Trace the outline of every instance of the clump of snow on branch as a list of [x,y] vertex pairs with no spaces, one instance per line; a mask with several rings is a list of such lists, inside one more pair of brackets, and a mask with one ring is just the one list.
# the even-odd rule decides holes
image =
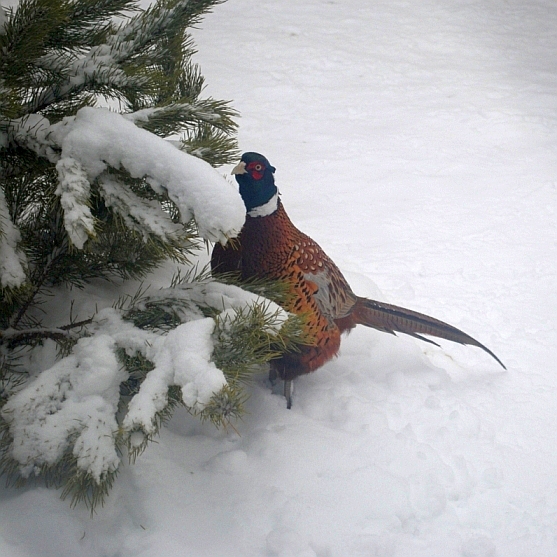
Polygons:
[[26,262],[25,255],[17,249],[17,245],[20,239],[20,233],[14,225],[11,220],[5,198],[4,192],[0,187],[0,284],[3,288],[20,286],[25,280],[25,275],[24,266]]
[[[155,433],[157,416],[168,404],[168,391],[171,386],[180,386],[184,405],[199,412],[227,383],[224,373],[211,361],[214,346],[215,319],[203,316],[200,307],[211,308],[222,316],[264,303],[268,313],[273,316],[277,327],[269,331],[277,333],[289,315],[274,303],[236,287],[211,281],[201,281],[159,291],[156,295],[144,299],[143,304],[181,300],[183,323],[166,333],[156,329],[141,329],[125,318],[126,310],[109,308],[99,311],[88,330],[90,336],[79,339],[72,353],[41,374],[7,402],[2,411],[3,418],[8,421],[13,439],[11,457],[18,462],[24,478],[39,472],[42,466],[55,465],[69,451],[75,457],[78,469],[92,476],[98,484],[107,474],[116,470],[121,462],[116,446],[118,430],[128,435],[140,430],[148,434]],[[130,356],[139,353],[153,363],[153,369],[148,372],[137,393],[130,399],[121,427],[115,417],[120,399],[120,384],[128,378],[117,353],[120,348]]]
[[170,238],[175,234],[179,234],[182,226],[173,222],[168,214],[162,210],[160,204],[155,201],[139,197],[130,190],[122,187],[120,183],[113,179],[108,175],[103,175],[98,181],[106,205],[119,214],[129,228],[133,229],[142,234],[146,240],[148,232],[162,238]]
[[71,158],[61,158],[56,165],[59,181],[56,193],[60,198],[60,202],[64,213],[64,224],[71,241],[78,249],[82,249],[89,236],[94,236],[94,220],[87,203],[90,193],[90,184],[83,168],[78,160]]
[[289,314],[277,304],[267,299],[247,291],[237,286],[221,283],[217,281],[210,280],[183,284],[174,288],[162,289],[149,297],[149,301],[162,300],[170,300],[191,301],[190,311],[199,306],[207,306],[219,311],[223,316],[232,310],[238,310],[245,307],[263,303],[267,309],[267,313],[276,315],[276,322],[278,328],[268,332],[276,333],[280,327],[287,319]]
[[245,208],[236,190],[214,169],[206,162],[182,152],[166,141],[137,126],[122,116],[104,109],[85,107],[63,125],[57,127],[53,136],[62,149],[62,157],[78,160],[91,182],[108,168],[124,168],[135,178],[146,178],[156,193],[166,192],[180,210],[182,222],[187,222],[193,215],[203,238],[214,241],[220,241],[239,233],[245,218]]
[[209,402],[210,398],[226,384],[223,373],[209,360],[214,349],[212,335],[215,323],[213,319],[204,318],[198,308],[202,306],[213,308],[223,317],[243,308],[265,304],[268,314],[275,317],[276,328],[267,332],[276,334],[288,317],[287,313],[276,304],[232,285],[228,285],[212,281],[203,281],[183,285],[170,289],[162,289],[155,295],[148,298],[149,303],[160,301],[182,301],[183,318],[192,320],[176,328],[165,337],[151,340],[144,353],[147,358],[155,363],[155,367],[142,384],[138,393],[131,402],[124,423],[126,429],[132,430],[139,427],[148,433],[154,432],[156,413],[162,410],[167,403],[167,393],[169,385],[178,385],[182,387],[183,400],[186,406],[200,410]]
[[38,114],[29,114],[24,117],[10,121],[9,130],[9,139],[15,143],[22,145],[32,150],[38,155],[47,159],[52,163],[56,163],[60,159],[58,147],[50,134],[53,130],[48,119]]
[[155,431],[154,415],[166,406],[168,388],[172,385],[181,386],[184,404],[191,408],[201,411],[211,398],[215,394],[227,384],[224,374],[210,360],[213,349],[212,335],[215,327],[215,321],[210,318],[185,323],[170,331],[166,336],[158,338],[158,342],[148,351],[153,353],[151,358],[155,366],[142,384],[139,392],[131,401],[124,425],[127,430],[139,427],[149,434]]
[[167,237],[176,231],[175,225],[168,219],[161,218],[160,212],[150,215],[147,206],[130,193],[117,196],[106,177],[108,168],[125,169],[133,178],[145,178],[156,193],[166,193],[179,209],[181,220],[184,224],[194,217],[201,237],[213,241],[224,241],[239,234],[245,218],[245,209],[237,190],[206,162],[177,149],[172,143],[136,126],[131,119],[105,109],[84,107],[76,115],[51,126],[43,116],[32,115],[13,121],[10,130],[13,139],[56,163],[61,182],[57,192],[61,196],[65,213],[65,227],[76,247],[81,247],[92,232],[92,223],[89,209],[85,201],[89,184],[100,177],[101,193],[106,192],[108,204],[122,207],[122,214],[126,205],[132,209],[130,216],[136,220],[136,226],[143,226],[150,232]]
[[115,419],[119,398],[119,384],[127,378],[115,354],[116,342],[108,335],[101,334],[79,340],[72,355],[63,359],[47,370],[8,401],[2,411],[4,418],[10,422],[10,432],[14,439],[11,456],[20,463],[20,471],[24,478],[39,472],[42,465],[55,465],[67,452],[71,437],[75,437],[73,452],[79,468],[91,474],[98,483],[106,472],[114,471],[120,463],[113,438],[118,426]]

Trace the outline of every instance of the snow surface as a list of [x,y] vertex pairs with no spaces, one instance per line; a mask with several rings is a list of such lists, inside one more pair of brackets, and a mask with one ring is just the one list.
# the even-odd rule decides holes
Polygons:
[[[557,557],[557,441],[556,296],[557,252],[556,230],[557,4],[552,0],[437,0],[407,1],[229,0],[205,18],[195,36],[210,95],[231,99],[242,114],[240,134],[241,149],[261,152],[272,161],[285,208],[297,225],[321,244],[339,265],[358,294],[379,297],[446,320],[486,343],[509,367],[505,373],[482,351],[443,342],[443,349],[361,328],[343,340],[341,356],[315,373],[296,381],[293,410],[265,386],[264,375],[253,387],[247,415],[234,431],[218,432],[179,411],[159,439],[132,465],[120,473],[108,504],[92,519],[84,508],[71,510],[53,489],[0,490],[0,556],[5,557],[270,557]],[[100,284],[81,304],[101,302],[109,290]]]

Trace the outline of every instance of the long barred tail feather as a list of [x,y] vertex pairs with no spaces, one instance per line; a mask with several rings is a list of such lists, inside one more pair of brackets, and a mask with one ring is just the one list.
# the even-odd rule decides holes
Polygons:
[[479,347],[491,356],[505,369],[505,365],[492,351],[475,339],[462,331],[444,322],[418,312],[386,303],[359,297],[352,313],[357,323],[392,334],[403,333],[433,344],[440,346],[435,342],[421,335],[426,335],[449,340],[457,343]]

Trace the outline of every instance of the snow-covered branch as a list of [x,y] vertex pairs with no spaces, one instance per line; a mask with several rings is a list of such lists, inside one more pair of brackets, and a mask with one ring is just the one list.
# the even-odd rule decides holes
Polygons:
[[[118,443],[138,429],[150,436],[157,432],[157,416],[167,407],[169,387],[180,387],[183,404],[199,413],[228,383],[224,373],[214,364],[213,353],[218,340],[214,335],[216,319],[202,315],[208,309],[222,318],[263,306],[275,325],[266,332],[278,337],[289,316],[275,304],[234,286],[210,281],[202,281],[175,288],[161,290],[155,295],[144,299],[133,308],[135,312],[144,310],[153,304],[164,303],[171,307],[179,301],[186,310],[181,314],[185,321],[170,331],[140,328],[125,317],[130,311],[108,308],[99,312],[88,328],[90,336],[79,339],[72,353],[45,371],[9,399],[2,409],[2,416],[9,424],[9,430],[13,440],[10,457],[18,463],[21,475],[27,477],[39,472],[43,466],[53,466],[68,454],[73,455],[77,468],[99,483],[119,466]],[[120,385],[129,378],[118,355],[120,349],[130,356],[139,353],[154,364],[129,402],[125,418],[120,426],[116,420],[120,399]],[[61,334],[68,332],[59,328]]]
[[125,222],[128,227],[142,234],[146,241],[149,233],[164,239],[170,240],[178,236],[182,230],[182,226],[173,222],[168,213],[163,210],[158,202],[140,197],[129,189],[122,188],[121,184],[107,173],[103,173],[98,179],[98,184],[103,198],[107,206],[113,209]]
[[25,281],[26,277],[24,268],[26,264],[26,257],[18,248],[18,243],[20,239],[20,233],[11,220],[4,193],[0,187],[0,284],[2,288],[9,287],[18,287]]
[[[146,178],[153,190],[161,194],[166,193],[179,209],[182,224],[194,217],[202,238],[213,241],[223,241],[238,234],[245,220],[245,208],[235,188],[207,163],[176,148],[169,142],[135,125],[129,118],[105,109],[84,107],[75,115],[51,126],[46,118],[34,115],[14,121],[10,129],[12,140],[21,143],[52,162],[56,161],[61,180],[57,193],[61,195],[65,213],[65,227],[76,247],[81,248],[89,236],[95,233],[87,204],[90,184],[109,168],[124,169],[134,178]],[[161,226],[161,220],[147,222],[135,196],[125,193],[120,196],[120,203],[127,197],[134,207],[138,225],[144,224],[147,232],[166,236],[169,232],[169,226]],[[109,194],[108,204],[115,204],[114,188],[103,178],[101,191]]]
[[[64,487],[64,493],[95,506],[107,494],[126,447],[132,457],[141,451],[178,404],[186,405],[192,413],[221,425],[242,414],[244,395],[241,383],[256,366],[275,356],[289,334],[298,339],[282,313],[263,300],[226,286],[214,287],[199,281],[190,288],[181,284],[150,297],[126,299],[132,309],[115,301],[115,308],[102,310],[89,320],[73,321],[73,302],[80,299],[73,288],[94,288],[91,281],[116,279],[110,288],[119,288],[120,280],[148,279],[150,272],[169,260],[182,264],[192,261],[201,239],[223,242],[240,233],[246,210],[236,188],[213,168],[233,161],[237,154],[235,112],[226,101],[202,97],[204,78],[191,58],[196,49],[187,29],[220,0],[156,0],[145,10],[138,0],[100,0],[93,2],[58,0],[23,0],[8,10],[0,9],[0,293],[0,474],[15,482],[38,475]],[[51,357],[55,345],[61,359],[53,365]]]
[[156,193],[167,193],[180,210],[181,221],[187,223],[194,216],[202,238],[214,241],[221,241],[239,234],[245,218],[245,208],[235,188],[207,163],[180,151],[166,141],[136,126],[122,116],[104,109],[96,109],[87,107],[80,110],[73,121],[66,121],[65,125],[59,126],[53,134],[62,149],[62,156],[71,158],[80,162],[91,182],[109,167],[126,169],[133,178],[146,178]]
[[88,238],[94,235],[94,219],[87,204],[90,196],[90,184],[87,175],[79,161],[69,157],[63,157],[56,163],[59,179],[59,183],[55,193],[60,197],[60,201],[64,214],[64,223],[70,239],[75,247],[82,249]]
[[20,472],[25,478],[38,472],[43,465],[55,465],[69,449],[77,459],[79,468],[89,473],[99,482],[105,473],[116,470],[120,462],[114,442],[114,434],[118,427],[115,416],[119,399],[119,385],[127,377],[116,357],[114,339],[107,335],[97,335],[90,338],[83,338],[78,341],[73,354],[60,361],[10,399],[3,409],[3,416],[10,424],[10,430],[14,440],[11,457],[20,463]]

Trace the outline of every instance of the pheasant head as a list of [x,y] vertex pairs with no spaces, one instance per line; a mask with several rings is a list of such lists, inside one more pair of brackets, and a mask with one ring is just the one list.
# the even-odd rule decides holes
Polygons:
[[247,152],[242,155],[240,162],[232,171],[240,187],[240,194],[245,204],[247,212],[251,216],[265,216],[275,211],[277,207],[278,195],[278,190],[274,182],[274,175],[275,169],[264,156],[253,152]]

